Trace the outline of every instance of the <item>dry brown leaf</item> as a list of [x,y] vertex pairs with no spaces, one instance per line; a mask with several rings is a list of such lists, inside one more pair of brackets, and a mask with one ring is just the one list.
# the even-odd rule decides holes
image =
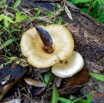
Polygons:
[[79,85],[86,83],[89,79],[89,74],[87,70],[85,69],[84,69],[72,77],[68,79],[67,84],[66,82],[66,87],[72,86]]
[[62,78],[56,77],[55,77],[53,82],[55,82],[53,83],[57,86],[55,87],[60,87],[60,86],[62,82]]
[[39,80],[27,78],[24,78],[25,82],[29,85],[31,85],[37,87],[45,87],[46,86],[45,83]]
[[16,79],[14,79],[16,80],[8,84],[2,88],[2,92],[0,94],[0,102],[4,96],[14,85],[19,79],[20,78]]
[[37,88],[36,87],[32,89],[34,97],[35,96],[42,94],[45,89],[45,87]]

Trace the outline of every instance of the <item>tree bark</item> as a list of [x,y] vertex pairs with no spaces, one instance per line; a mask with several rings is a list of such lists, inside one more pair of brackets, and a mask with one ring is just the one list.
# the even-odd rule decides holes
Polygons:
[[[72,20],[65,15],[64,16],[64,20],[68,23],[68,27],[69,29],[73,34],[73,35],[75,42],[75,50],[81,53],[84,58],[85,62],[85,68],[86,68],[90,71],[88,72],[93,72],[97,73],[104,74],[104,24],[102,24],[97,21],[93,18],[86,14],[80,11],[78,8],[74,7],[73,6],[73,5],[67,2],[66,3],[66,4],[68,8],[71,13],[73,20]],[[99,82],[96,79],[90,78],[89,82],[84,85],[80,90],[81,93],[83,94],[87,94],[87,93],[92,91],[96,91],[96,92],[93,97],[93,100],[91,100],[95,103],[100,103],[104,102],[104,83],[102,82],[97,83]]]
[[[67,28],[71,31],[74,38],[75,44],[75,51],[77,51],[82,54],[83,57],[85,62],[85,68],[87,68],[90,72],[101,73],[99,74],[104,74],[104,25],[100,23],[93,18],[79,10],[78,8],[66,1],[65,1],[60,5],[64,7],[64,11],[56,15],[60,16],[58,17],[63,17],[63,22],[66,23],[67,23]],[[97,83],[97,80],[92,78],[90,78],[89,82],[82,86],[80,90],[80,91],[82,95],[84,95],[92,91],[92,90],[97,92],[94,95],[93,102],[96,103],[103,103],[104,99],[104,83],[102,82]],[[25,3],[32,8],[36,8],[38,11],[38,8],[42,7],[43,11],[45,9],[47,11],[53,11],[54,9],[57,5],[56,3],[50,4],[52,3],[37,3],[32,0],[26,0],[28,1],[23,0],[25,5]],[[19,9],[23,10],[25,10],[20,7],[22,6],[19,6]],[[97,98],[98,94],[100,96]],[[57,20],[57,16],[55,19]],[[31,13],[34,14],[34,12]]]
[[85,66],[91,71],[96,70],[95,72],[100,73],[100,72],[102,73],[104,69],[104,25],[100,23],[99,23],[94,19],[86,14],[82,12],[78,9],[74,8],[73,9],[67,1],[66,5],[68,6],[69,10],[71,13],[73,20],[72,20],[69,18],[64,16],[65,21],[68,22],[68,27],[73,34],[75,41],[75,47],[76,45],[75,49],[80,52],[83,56],[85,60],[86,64]]

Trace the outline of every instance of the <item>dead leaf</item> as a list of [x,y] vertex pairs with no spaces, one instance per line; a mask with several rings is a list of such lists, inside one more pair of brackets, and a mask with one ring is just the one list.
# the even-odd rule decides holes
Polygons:
[[2,88],[2,92],[0,94],[0,102],[4,96],[13,86],[19,79],[20,78],[16,79],[12,82],[6,85]]
[[70,11],[66,5],[65,7],[65,11],[68,17],[72,20],[73,20],[72,15]]
[[39,88],[32,88],[32,91],[34,96],[39,95],[45,90],[45,87],[41,87]]
[[85,69],[84,69],[72,77],[67,80],[69,81],[67,81],[65,86],[67,87],[71,86],[80,85],[86,83],[89,79],[89,74],[87,70]]
[[50,69],[50,68],[39,69],[35,68],[32,70],[40,74],[48,72]]
[[31,85],[37,87],[46,87],[45,83],[39,80],[27,78],[24,78],[25,82],[29,85]]
[[55,87],[60,87],[62,80],[62,78],[56,77],[55,77],[53,82],[55,82],[53,83],[57,86]]

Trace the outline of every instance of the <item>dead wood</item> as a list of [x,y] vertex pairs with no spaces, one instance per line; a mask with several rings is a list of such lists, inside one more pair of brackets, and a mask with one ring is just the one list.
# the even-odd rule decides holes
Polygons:
[[[68,24],[67,25],[67,26],[72,33],[75,41],[75,50],[81,53],[84,58],[85,62],[85,68],[86,68],[91,72],[99,73],[104,74],[104,25],[100,23],[93,18],[86,14],[80,11],[78,8],[66,1],[64,4],[64,8],[65,7],[67,8],[59,15],[63,17],[63,21]],[[98,85],[95,79],[90,79],[89,82],[82,87],[81,87],[80,91],[82,95],[85,94],[86,94],[93,90],[97,91],[98,94],[103,94],[104,92],[104,87],[101,86],[104,85],[104,83],[99,82]],[[44,8],[42,9],[49,9],[47,10],[52,11],[55,6],[56,8],[56,4],[48,4],[51,6],[47,7],[47,4],[43,3],[42,7]],[[101,103],[103,100],[103,96],[98,98],[93,98],[94,103]],[[35,4],[37,8],[40,4],[33,3],[34,8],[35,6]],[[63,6],[63,4],[61,5]],[[101,87],[103,88],[100,88]]]
[[83,56],[85,60],[86,64],[85,66],[91,71],[93,71],[93,69],[97,70],[99,70],[95,72],[99,73],[102,72],[104,68],[104,25],[100,23],[99,23],[94,19],[86,14],[80,11],[80,10],[70,6],[68,2],[66,2],[66,4],[69,9],[69,10],[71,13],[73,20],[72,20],[66,16],[64,16],[65,21],[68,23],[68,27],[73,34],[75,41],[75,47],[76,45],[75,49],[81,53],[82,53]]
[[[23,75],[27,73],[28,69],[25,67],[20,66],[22,65],[17,65],[13,67],[11,66],[13,65],[5,65],[7,66],[2,66],[4,67],[0,69],[0,102],[1,100],[4,96],[5,94],[6,96],[6,94],[14,85],[17,81],[21,79],[22,76],[23,78]],[[4,65],[7,61],[5,58],[1,57],[0,58],[0,67],[3,63]]]
[[[71,20],[67,15],[65,15],[63,16],[64,20],[68,23],[68,27],[69,29],[73,34],[73,35],[75,42],[75,50],[80,52],[84,58],[85,62],[85,67],[91,72],[99,73],[104,74],[104,25],[98,22],[93,18],[86,14],[82,12],[77,8],[75,7],[71,4],[67,2],[66,1],[66,6],[67,6],[69,11],[70,11],[72,18]],[[91,78],[88,83],[81,87],[80,91],[83,96],[84,93],[84,95],[91,91],[96,91],[98,95],[99,94],[103,95],[99,97],[94,97],[93,100],[94,103],[102,103],[104,100],[104,86],[103,88],[104,83],[103,82],[97,83],[97,81],[96,80]]]
[[[69,29],[73,34],[73,35],[75,42],[75,50],[80,52],[84,58],[85,62],[85,67],[91,72],[99,73],[104,74],[104,25],[98,22],[93,18],[86,14],[82,12],[77,8],[75,7],[71,4],[67,2],[66,1],[66,6],[67,6],[69,11],[70,11],[72,18],[71,20],[67,15],[65,15],[63,16],[64,20],[68,23],[68,27]],[[102,103],[104,101],[104,97],[103,92],[104,94],[104,88],[102,87],[104,84],[104,83],[97,83],[97,81],[96,80],[91,78],[88,83],[87,83],[82,87],[81,87],[80,91],[83,96],[84,93],[84,95],[91,91],[96,91],[98,95],[99,94],[103,95],[102,96],[93,98],[93,102],[96,103]]]

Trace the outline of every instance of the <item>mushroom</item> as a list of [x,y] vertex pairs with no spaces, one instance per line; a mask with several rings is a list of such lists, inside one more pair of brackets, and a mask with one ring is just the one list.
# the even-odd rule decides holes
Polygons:
[[84,65],[84,61],[81,55],[77,52],[73,51],[72,55],[66,59],[58,63],[53,66],[52,67],[52,73],[59,77],[64,78],[71,77],[82,69]]
[[37,68],[45,68],[50,67],[59,62],[60,61],[61,61],[71,56],[73,52],[74,46],[74,41],[70,32],[65,26],[61,25],[54,24],[46,27],[44,26],[36,26],[32,28],[31,28],[24,33],[21,39],[21,50],[24,56],[27,57],[27,61],[33,66]]

